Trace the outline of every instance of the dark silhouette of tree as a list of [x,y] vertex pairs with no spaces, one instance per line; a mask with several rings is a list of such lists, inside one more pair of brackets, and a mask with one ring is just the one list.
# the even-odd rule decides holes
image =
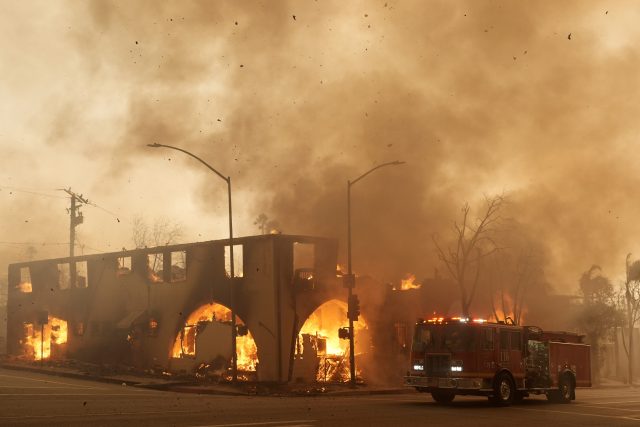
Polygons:
[[627,329],[627,333],[625,335],[625,327],[621,327],[623,348],[624,348],[628,363],[628,374],[629,384],[633,386],[634,378],[634,363],[635,356],[634,335],[633,331],[640,318],[640,259],[631,263],[631,254],[629,253],[626,258],[626,277],[624,285],[623,293],[625,325]]
[[594,383],[599,385],[601,367],[603,363],[602,352],[604,344],[604,339],[607,335],[620,321],[619,312],[616,308],[614,291],[613,286],[608,278],[602,275],[601,267],[594,265],[582,274],[579,281],[580,290],[583,297],[583,303],[577,317],[578,325],[586,334],[591,345],[593,358],[592,362]]
[[493,239],[501,220],[500,211],[505,201],[502,195],[485,198],[485,208],[482,215],[474,221],[470,217],[470,206],[466,202],[462,208],[462,217],[459,222],[455,221],[453,227],[453,239],[455,243],[445,249],[440,245],[436,236],[433,237],[438,257],[445,266],[448,273],[459,289],[462,314],[466,317],[470,317],[470,307],[474,299],[481,273],[481,264],[483,259],[497,251],[498,247]]
[[257,225],[260,230],[261,234],[268,234],[279,227],[278,222],[274,220],[270,220],[266,214],[262,213],[254,220],[254,225]]

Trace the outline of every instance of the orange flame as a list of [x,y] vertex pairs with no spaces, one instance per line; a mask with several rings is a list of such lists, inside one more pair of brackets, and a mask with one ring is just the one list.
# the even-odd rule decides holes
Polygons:
[[30,282],[22,281],[24,282],[20,282],[16,287],[20,292],[27,293],[31,293],[32,291],[32,283]]
[[[507,322],[507,318],[509,318],[515,322],[518,321],[522,324],[526,312],[526,308],[524,307],[521,308],[520,313],[515,313],[514,314],[515,304],[512,297],[509,294],[505,293],[501,295],[496,295],[494,298],[494,313],[489,317],[498,322]],[[519,314],[519,320],[515,315]]]
[[[303,335],[309,334],[325,344],[323,349],[316,348],[320,364],[316,377],[317,381],[326,381],[337,379],[344,381],[348,381],[349,363],[348,359],[349,341],[339,338],[338,329],[348,326],[347,311],[347,303],[337,300],[330,300],[319,307],[306,320],[299,332],[299,342],[303,342]],[[359,320],[354,322],[355,342],[355,354],[361,354],[365,348],[364,339],[359,339],[368,328],[361,316]],[[308,349],[302,349],[305,353]]]
[[[209,322],[216,321],[222,323],[231,323],[231,310],[222,305],[213,303],[204,305],[197,309],[188,317],[182,330],[177,336],[172,349],[172,357],[179,358],[185,355],[194,356],[196,353],[195,338],[197,334],[197,326],[198,322]],[[257,347],[253,338],[250,332],[245,335],[236,337],[236,356],[238,369],[246,371],[255,371],[258,363],[257,351]],[[241,319],[236,316],[236,321],[237,325],[244,325]]]
[[32,323],[27,323],[24,325],[25,329],[25,337],[23,342],[24,346],[24,355],[29,358],[36,360],[47,359],[51,357],[52,346],[64,344],[67,342],[68,334],[67,322],[53,316],[48,316],[48,324],[41,327],[36,326]]
[[401,284],[399,290],[405,291],[403,290],[417,289],[421,288],[421,284],[415,282],[416,278],[417,277],[413,274],[407,274],[404,279],[401,280]]

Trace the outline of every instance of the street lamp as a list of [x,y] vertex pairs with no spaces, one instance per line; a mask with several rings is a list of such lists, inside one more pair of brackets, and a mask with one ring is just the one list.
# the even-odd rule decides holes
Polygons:
[[236,332],[235,302],[234,273],[234,256],[232,212],[231,181],[231,177],[226,177],[203,160],[197,156],[181,148],[162,144],[155,143],[153,144],[147,144],[147,146],[155,148],[162,147],[176,150],[184,153],[194,158],[207,167],[227,183],[228,193],[229,227],[230,264],[231,302],[230,301],[231,317],[232,341],[232,381],[237,383],[237,365],[236,342],[237,330]]
[[350,382],[352,386],[356,386],[355,361],[354,330],[354,320],[357,320],[357,316],[359,311],[359,303],[357,300],[357,296],[352,293],[355,286],[355,277],[352,272],[351,229],[351,187],[356,183],[374,171],[386,166],[392,166],[404,164],[404,161],[394,161],[381,164],[374,167],[353,180],[347,182],[347,204],[348,230],[348,273],[345,279],[345,285],[348,289],[348,309],[349,331],[349,349],[350,371]]

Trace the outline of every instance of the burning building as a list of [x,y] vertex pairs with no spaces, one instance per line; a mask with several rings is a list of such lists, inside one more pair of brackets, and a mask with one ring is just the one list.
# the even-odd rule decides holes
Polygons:
[[[346,316],[331,314],[331,322],[325,320],[326,331],[314,312],[329,300],[345,300],[346,291],[336,274],[337,240],[281,234],[234,238],[235,277],[231,279],[228,240],[175,245],[102,254],[19,263],[9,265],[8,324],[7,350],[10,355],[30,360],[70,358],[98,363],[120,364],[145,369],[156,367],[175,372],[191,372],[203,364],[222,371],[228,370],[232,346],[231,307],[235,313],[237,333],[236,345],[238,368],[259,381],[287,382],[292,378],[297,354],[302,355],[301,343],[302,335],[313,335],[318,341],[326,335],[338,335],[338,327],[347,326]],[[333,351],[333,340],[326,349]]]

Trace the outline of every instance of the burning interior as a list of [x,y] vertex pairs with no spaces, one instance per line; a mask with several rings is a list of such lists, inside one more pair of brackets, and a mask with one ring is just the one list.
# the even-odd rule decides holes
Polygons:
[[[204,363],[222,370],[230,367],[231,353],[231,310],[220,304],[213,303],[200,306],[189,315],[176,336],[171,352],[171,363],[173,368],[179,366],[184,370],[188,364],[192,369]],[[238,332],[236,338],[236,353],[238,370],[244,372],[255,372],[258,365],[257,347],[252,335],[242,320],[236,315],[236,323]]]
[[40,360],[49,359],[53,357],[63,357],[66,349],[63,347],[67,342],[68,336],[67,321],[47,314],[46,319],[40,319],[41,323],[24,323],[24,333],[22,341],[23,347],[22,357],[31,360]]
[[[301,328],[296,340],[294,374],[295,380],[314,380],[320,382],[345,382],[349,380],[349,346],[347,326],[347,303],[336,299],[332,299],[318,307],[307,319]],[[354,322],[356,358],[367,351],[370,341],[369,331],[365,321],[360,317],[358,321]],[[356,359],[356,368],[359,375],[358,364]]]

